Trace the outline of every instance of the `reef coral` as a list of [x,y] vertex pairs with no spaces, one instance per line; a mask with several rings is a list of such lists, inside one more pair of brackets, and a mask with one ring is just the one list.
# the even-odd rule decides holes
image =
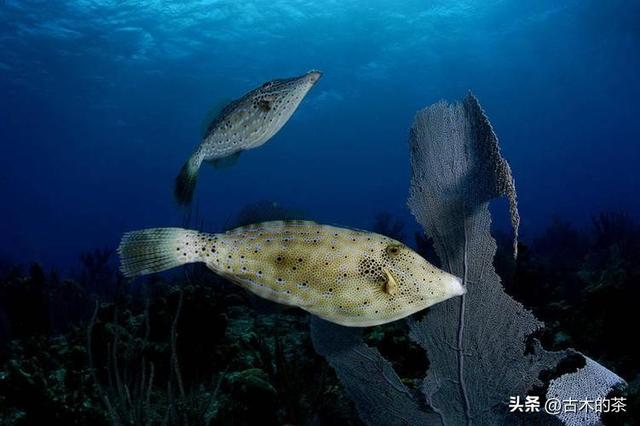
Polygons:
[[[0,416],[2,425],[59,424],[114,424],[114,418],[104,401],[106,394],[120,423],[141,424],[185,423],[196,424],[372,424],[377,418],[389,420],[389,424],[411,424],[425,419],[439,423],[441,415],[427,407],[424,378],[437,360],[434,353],[412,340],[421,327],[439,315],[433,309],[411,322],[402,321],[359,331],[350,329],[351,335],[336,334],[320,349],[315,331],[311,339],[307,314],[265,302],[219,279],[202,268],[187,268],[184,275],[162,276],[129,285],[116,273],[112,251],[101,249],[85,253],[69,279],[35,265],[23,269],[8,261],[0,262]],[[636,424],[639,406],[638,350],[626,327],[635,320],[633,304],[639,295],[636,284],[640,278],[640,228],[628,215],[604,212],[594,217],[593,225],[583,230],[558,219],[530,244],[519,243],[519,256],[514,261],[511,236],[499,235],[496,262],[507,292],[547,323],[536,335],[547,348],[560,351],[573,346],[629,380],[629,387],[615,394],[628,397],[627,413],[604,414],[605,424]],[[555,389],[547,384],[587,364],[579,355],[538,376],[543,385],[532,390],[542,397]],[[421,254],[435,255],[433,240],[416,234],[416,245]],[[351,372],[334,373],[342,363],[356,361],[365,363]],[[581,247],[573,256],[563,258],[556,255],[567,244]],[[378,387],[364,387],[362,371],[368,372]],[[621,309],[602,310],[602,301]],[[259,220],[261,209],[250,208]],[[88,358],[91,347],[93,369]],[[531,421],[531,416],[514,420]]]
[[[545,351],[537,340],[528,340],[543,324],[521,305],[505,293],[493,266],[497,246],[490,232],[489,200],[501,196],[507,196],[515,236],[513,250],[517,254],[517,233],[519,222],[515,189],[509,166],[502,158],[495,133],[475,97],[469,94],[462,103],[451,105],[441,102],[419,112],[412,127],[410,139],[412,178],[409,206],[429,238],[433,240],[435,251],[447,271],[462,277],[469,292],[458,300],[451,300],[431,308],[423,320],[409,320],[410,335],[427,353],[430,363],[428,373],[421,387],[423,396],[412,392],[402,383],[387,361],[375,349],[368,347],[356,333],[316,321],[312,330],[316,349],[329,360],[354,401],[362,419],[368,424],[494,424],[514,421],[518,416],[508,410],[507,404],[511,396],[523,396],[548,385],[541,380],[545,373],[555,369],[567,357],[580,358],[579,366],[552,381],[546,396],[564,399],[577,396],[603,397],[624,380],[594,361],[571,350],[552,352]],[[596,412],[583,420],[581,413],[564,413],[559,418],[568,425],[584,420],[590,424],[600,421]],[[530,415],[527,420],[551,425],[558,420],[541,411]],[[578,395],[573,395],[575,381],[592,384]]]

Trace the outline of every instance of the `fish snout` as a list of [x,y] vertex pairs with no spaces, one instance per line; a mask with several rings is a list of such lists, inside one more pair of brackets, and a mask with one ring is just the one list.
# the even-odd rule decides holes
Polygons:
[[450,280],[448,280],[449,291],[452,297],[455,296],[460,296],[465,294],[467,290],[463,284],[461,279],[453,275],[450,275]]
[[311,84],[314,84],[321,78],[322,74],[320,71],[316,70],[312,70],[308,72],[305,77]]

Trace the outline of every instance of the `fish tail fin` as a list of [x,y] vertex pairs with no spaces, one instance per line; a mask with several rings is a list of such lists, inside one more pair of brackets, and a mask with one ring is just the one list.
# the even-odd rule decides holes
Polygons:
[[120,270],[127,277],[134,277],[163,271],[186,264],[204,261],[202,254],[200,242],[205,234],[180,228],[153,228],[125,233],[121,240],[118,250],[120,261]]
[[191,203],[196,184],[198,172],[202,161],[199,155],[194,154],[183,166],[175,181],[175,187],[174,194],[178,203],[182,205],[187,205]]

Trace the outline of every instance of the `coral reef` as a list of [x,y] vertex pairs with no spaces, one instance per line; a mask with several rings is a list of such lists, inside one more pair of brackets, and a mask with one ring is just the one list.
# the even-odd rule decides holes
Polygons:
[[[360,361],[364,367],[340,373],[340,379],[313,347],[306,314],[296,309],[282,308],[255,298],[200,267],[191,267],[173,277],[156,276],[132,285],[120,278],[106,249],[84,253],[71,280],[35,265],[25,268],[4,261],[0,276],[0,425],[60,424],[314,424],[358,425],[391,418],[388,424],[415,424],[422,420],[439,422],[440,415],[428,409],[421,391],[435,358],[412,339],[417,325],[434,320],[434,310],[414,316],[412,323],[402,321],[358,331],[351,329],[346,337],[331,330],[323,348],[333,367]],[[536,335],[548,349],[560,350],[573,347],[591,355],[599,363],[630,379],[629,387],[614,394],[628,397],[627,413],[603,415],[604,424],[638,424],[640,375],[637,360],[639,354],[627,327],[635,322],[634,300],[638,299],[640,228],[630,217],[616,212],[595,215],[592,227],[583,230],[557,219],[529,245],[520,243],[518,260],[513,260],[511,235],[499,235],[497,262],[508,292],[546,322],[547,327]],[[555,389],[547,384],[587,365],[580,355],[540,374],[541,385],[531,391],[543,396]],[[435,257],[434,241],[421,234],[416,236],[419,251]],[[379,386],[353,389],[348,381],[360,382],[364,370]],[[580,249],[570,257],[557,258],[567,245]],[[532,418],[525,415],[513,421],[530,422]],[[617,309],[602,309],[603,301]]]
[[[365,345],[359,332],[329,325],[318,320],[313,322],[312,333],[315,347],[332,365],[356,404],[361,418],[368,424],[500,424],[526,421],[544,424],[564,423],[573,425],[582,420],[582,414],[565,413],[557,419],[543,412],[529,413],[526,419],[509,412],[507,404],[511,396],[523,396],[549,387],[542,397],[574,398],[588,396],[592,398],[603,397],[624,380],[594,361],[571,350],[556,352],[544,351],[537,340],[527,340],[543,326],[529,311],[505,293],[493,265],[497,246],[490,234],[489,200],[501,196],[507,196],[514,233],[513,252],[517,255],[519,215],[517,209],[515,188],[509,166],[501,156],[496,137],[477,100],[470,93],[463,103],[452,105],[441,102],[418,113],[410,137],[412,176],[409,206],[429,238],[444,268],[462,278],[469,291],[458,300],[452,300],[433,306],[423,320],[408,319],[412,338],[427,352],[430,363],[429,370],[421,388],[423,396],[411,392],[401,381],[387,360],[375,349]],[[579,359],[570,371],[561,370],[558,366],[569,357]],[[572,395],[577,383],[591,384],[578,395]],[[590,413],[588,424],[600,421],[598,413]],[[601,228],[610,230],[617,221],[606,220]]]
[[177,285],[157,279],[146,284],[149,288],[144,297],[123,295],[115,301],[95,304],[93,313],[83,326],[75,326],[63,336],[52,337],[32,330],[32,335],[13,340],[2,349],[0,361],[0,414],[3,424],[43,424],[54,418],[60,424],[253,424],[358,423],[332,371],[320,357],[314,354],[309,338],[307,316],[295,310],[277,311],[256,308],[249,297],[239,289],[211,275],[207,282]]
[[[2,334],[7,337],[0,344],[0,424],[15,425],[46,424],[221,424],[360,424],[330,367],[314,352],[310,341],[307,315],[297,310],[278,308],[256,298],[199,266],[190,267],[173,277],[154,276],[138,285],[127,284],[112,266],[111,250],[96,250],[82,255],[74,280],[60,280],[55,272],[47,274],[36,264],[26,273],[15,267],[4,268],[0,277],[0,313],[4,314]],[[249,207],[253,218],[266,213],[262,208]]]

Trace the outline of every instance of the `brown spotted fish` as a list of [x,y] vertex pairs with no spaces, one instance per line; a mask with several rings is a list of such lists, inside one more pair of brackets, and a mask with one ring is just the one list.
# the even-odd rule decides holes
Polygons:
[[178,228],[159,228],[136,231],[125,234],[118,249],[121,260],[121,270],[125,276],[130,277],[158,272],[189,263],[202,262],[211,270],[259,296],[282,304],[296,306],[329,321],[346,326],[360,327],[377,325],[397,320],[454,296],[462,295],[465,291],[460,279],[435,267],[402,243],[379,234],[335,227],[306,221],[273,221],[234,229],[225,233],[211,234]]
[[261,146],[276,134],[290,118],[306,95],[322,75],[317,71],[311,71],[301,76],[284,79],[277,79],[267,82],[238,99],[225,106],[206,126],[201,143],[182,168],[176,180],[175,193],[176,200],[181,204],[189,204],[193,196],[198,172],[203,161],[209,161],[218,166],[229,165],[236,161],[241,152]]

